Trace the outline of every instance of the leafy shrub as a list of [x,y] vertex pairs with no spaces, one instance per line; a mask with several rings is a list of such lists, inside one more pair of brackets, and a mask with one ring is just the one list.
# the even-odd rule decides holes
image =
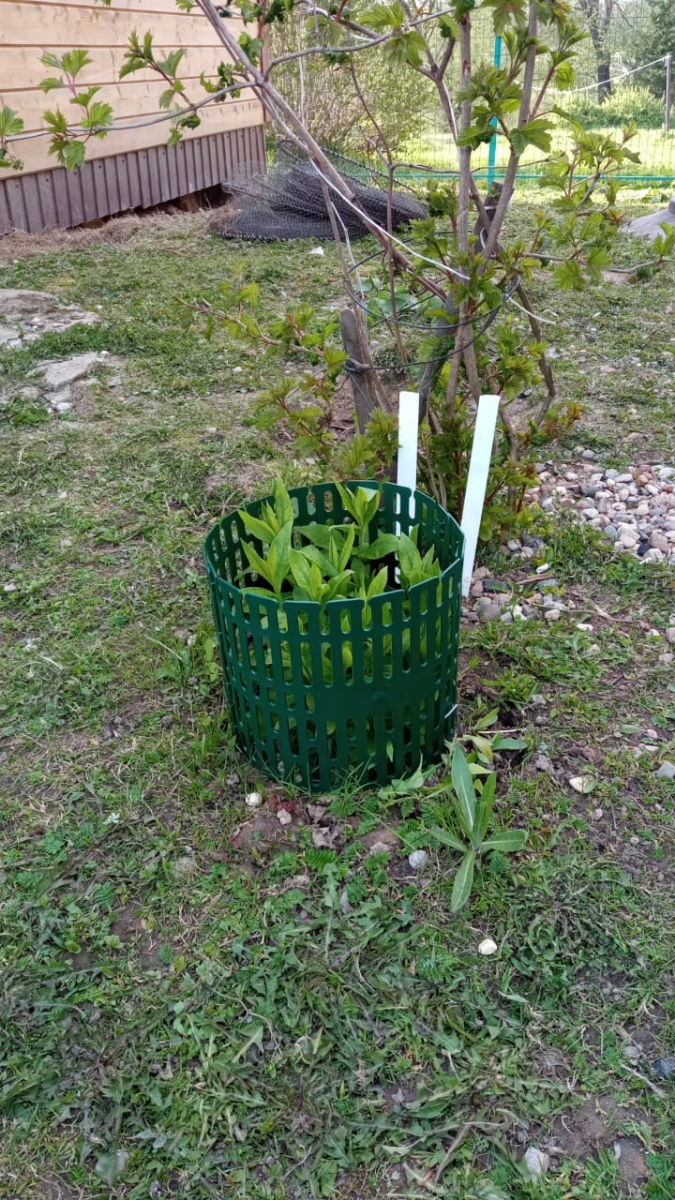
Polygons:
[[663,127],[665,116],[664,101],[652,93],[648,88],[639,86],[619,86],[601,105],[597,99],[597,89],[590,89],[573,97],[563,99],[561,106],[586,128],[616,128],[633,123],[640,129],[657,129]]

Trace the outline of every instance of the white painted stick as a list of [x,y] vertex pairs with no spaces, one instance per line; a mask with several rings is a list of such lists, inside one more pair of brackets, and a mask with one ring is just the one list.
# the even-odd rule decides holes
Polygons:
[[419,425],[419,393],[403,391],[399,395],[399,417],[398,434],[399,446],[397,462],[397,484],[415,490],[417,481],[418,423]]
[[461,527],[465,537],[465,545],[462,580],[462,595],[467,596],[470,590],[479,532],[483,510],[500,399],[498,395],[482,395],[479,401],[468,478],[461,523]]

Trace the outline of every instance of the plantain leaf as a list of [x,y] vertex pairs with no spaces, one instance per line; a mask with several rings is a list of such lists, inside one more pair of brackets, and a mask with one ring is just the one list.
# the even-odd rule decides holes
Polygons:
[[527,832],[524,830],[513,830],[496,834],[482,843],[481,852],[487,852],[494,851],[504,853],[508,853],[522,850],[527,840]]
[[471,851],[465,855],[456,874],[451,897],[451,911],[454,915],[466,904],[470,896],[473,884],[475,863],[475,853]]
[[468,838],[473,840],[476,810],[476,797],[472,778],[467,759],[462,747],[457,742],[453,751],[451,766],[451,779],[457,803],[456,805],[458,818],[463,830]]
[[496,773],[492,773],[485,780],[482,791],[478,799],[476,815],[475,843],[480,845],[485,837],[491,820],[495,797],[496,781]]
[[467,847],[461,840],[442,828],[435,826],[429,830],[430,836],[442,844],[463,854],[466,853]]

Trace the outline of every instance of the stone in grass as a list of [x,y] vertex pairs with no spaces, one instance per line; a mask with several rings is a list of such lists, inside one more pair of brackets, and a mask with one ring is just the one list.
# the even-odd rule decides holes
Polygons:
[[653,1068],[656,1075],[659,1079],[667,1081],[675,1081],[675,1057],[667,1057],[656,1060],[653,1064]]
[[45,364],[35,369],[31,374],[38,374],[42,373],[45,387],[51,391],[58,391],[86,377],[89,373],[100,361],[100,355],[94,351],[80,355],[76,355],[64,360]]
[[479,954],[486,957],[494,955],[498,949],[497,943],[492,938],[486,938],[479,944],[478,949]]
[[186,854],[174,861],[173,866],[174,875],[180,878],[188,878],[195,872],[196,868],[195,857],[191,854]]
[[523,1164],[526,1175],[534,1182],[538,1181],[546,1174],[549,1164],[549,1156],[545,1153],[536,1147],[530,1146],[525,1153],[523,1160]]
[[423,850],[417,850],[408,855],[408,863],[413,870],[420,870],[424,868],[429,861],[429,854]]
[[661,765],[657,773],[657,778],[672,780],[675,779],[675,764],[667,760],[665,760]]
[[502,609],[501,605],[482,596],[477,602],[475,608],[476,614],[481,623],[487,623],[500,617]]

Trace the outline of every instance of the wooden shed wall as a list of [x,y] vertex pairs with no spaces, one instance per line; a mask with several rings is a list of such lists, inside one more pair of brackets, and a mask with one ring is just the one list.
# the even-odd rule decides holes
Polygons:
[[[244,90],[240,96],[202,110],[202,124],[175,147],[166,146],[170,125],[166,122],[133,129],[114,128],[105,138],[87,142],[87,162],[80,171],[65,172],[48,153],[49,138],[42,136],[14,142],[12,150],[24,162],[21,171],[0,171],[0,235],[14,227],[36,232],[51,225],[72,225],[134,207],[147,207],[225,181],[234,174],[250,174],[264,169],[263,113],[260,104]],[[198,78],[202,72],[213,78],[224,53],[203,13],[180,13],[172,0],[113,0],[111,9],[87,0],[0,0],[0,100],[16,110],[25,122],[25,134],[43,130],[42,112],[58,105],[72,117],[75,110],[65,89],[44,95],[38,85],[44,77],[59,73],[39,63],[44,50],[59,54],[76,47],[88,49],[93,62],[77,77],[85,85],[101,86],[97,99],[111,103],[118,126],[161,116],[158,100],[165,83],[151,72],[143,72],[118,80],[129,33],[152,30],[157,56],[181,46],[186,52],[179,71],[190,100],[205,97]]]

